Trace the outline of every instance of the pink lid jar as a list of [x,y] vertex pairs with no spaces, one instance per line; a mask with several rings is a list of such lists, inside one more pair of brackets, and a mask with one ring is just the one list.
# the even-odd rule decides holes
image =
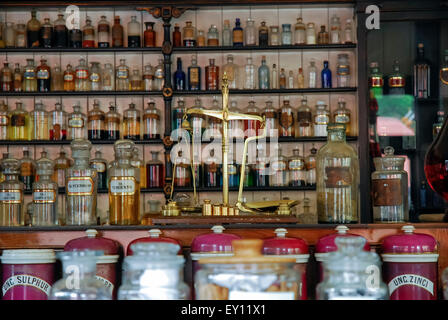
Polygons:
[[96,278],[104,283],[105,286],[111,291],[113,299],[115,299],[117,289],[116,285],[117,271],[117,264],[119,257],[119,250],[120,246],[118,242],[114,240],[98,236],[98,231],[94,229],[85,230],[86,236],[68,241],[64,247],[64,251],[76,251],[88,249],[88,250],[103,251],[105,255],[97,257],[97,269]]
[[287,255],[296,259],[296,263],[294,268],[301,276],[299,286],[300,300],[307,300],[306,271],[309,255],[308,245],[305,240],[299,238],[285,237],[288,232],[285,228],[278,228],[273,231],[277,235],[272,238],[264,239],[263,244],[263,254],[273,256],[282,256]]
[[[175,244],[182,248],[182,246],[178,240],[172,238],[166,237],[161,237],[162,233],[163,232],[159,229],[152,229],[148,231],[149,233],[149,237],[145,237],[136,239],[129,243],[128,247],[127,248],[127,256],[132,255],[133,255],[133,250],[132,252],[131,246],[136,243],[160,242],[171,243]],[[179,249],[179,254],[182,254],[182,250],[183,249]]]
[[[318,268],[318,282],[321,282],[323,279],[323,270],[322,263],[327,257],[329,252],[337,251],[337,246],[335,243],[335,238],[337,237],[356,236],[363,237],[355,234],[348,233],[349,229],[348,227],[343,225],[339,225],[334,229],[338,232],[331,234],[322,237],[317,241],[315,251],[315,257],[317,262]],[[364,251],[370,251],[370,246],[366,240],[364,247]]]
[[47,300],[54,282],[55,270],[55,263],[56,259],[54,250],[50,249],[21,249],[17,250],[4,250],[1,257],[2,265],[2,300]]
[[385,281],[388,285],[390,298],[392,300],[437,300],[437,263],[438,259],[437,246],[437,241],[430,235],[418,233],[414,233],[415,227],[411,225],[406,225],[401,228],[403,234],[389,236],[384,238],[382,247],[383,251],[383,272]]

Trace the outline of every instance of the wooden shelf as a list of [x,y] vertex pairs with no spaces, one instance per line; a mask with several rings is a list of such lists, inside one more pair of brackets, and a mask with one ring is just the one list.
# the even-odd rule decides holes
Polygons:
[[299,220],[294,216],[278,216],[274,215],[270,216],[264,215],[235,216],[217,216],[213,217],[207,216],[166,216],[159,215],[147,218],[146,220],[147,224],[152,226],[165,225],[175,225],[180,224],[195,225],[236,224],[240,223],[249,224],[253,223],[258,224],[297,224]]
[[[353,92],[357,92],[357,87],[343,87],[339,88],[319,88],[287,89],[230,89],[229,92],[232,95],[244,95],[263,94],[267,95],[274,94],[293,94],[316,93],[334,93]],[[174,95],[180,95],[178,96],[187,95],[201,95],[203,94],[218,95],[222,94],[220,90],[181,90],[179,91],[174,91]]]
[[126,48],[4,48],[0,49],[0,53],[61,53],[78,53],[101,52],[103,53],[110,52],[114,53],[115,52],[123,53],[128,52],[155,52],[162,53],[162,48],[160,47],[135,48],[130,48],[124,47]]
[[[60,140],[56,141],[44,140],[31,140],[27,141],[27,140],[20,141],[4,140],[0,140],[0,145],[56,145],[69,145],[71,142],[71,140]],[[150,140],[132,140],[136,144],[163,144],[162,139],[152,139]],[[91,143],[95,145],[113,144],[116,142],[113,140],[90,140]]]
[[16,97],[27,96],[84,96],[82,97],[89,96],[128,96],[137,95],[141,96],[154,95],[162,96],[162,91],[60,91],[38,92],[5,92],[1,91],[0,95],[8,97],[11,96],[18,96]]

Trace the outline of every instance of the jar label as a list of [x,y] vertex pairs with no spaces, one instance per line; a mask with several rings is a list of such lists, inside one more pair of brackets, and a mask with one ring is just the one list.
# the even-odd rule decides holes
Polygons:
[[326,125],[328,124],[330,120],[328,115],[316,115],[314,119],[315,123],[315,124],[320,125]]
[[48,70],[39,70],[37,73],[37,79],[49,79],[49,74]]
[[373,180],[373,200],[374,206],[397,206],[402,205],[402,196],[401,179],[379,179],[377,180]]
[[93,168],[97,170],[98,173],[102,173],[106,171],[106,167],[105,163],[101,162],[92,162],[92,164],[91,164]]
[[397,76],[395,77],[390,77],[389,80],[389,87],[398,87],[400,88],[405,86],[405,79],[403,77]]
[[24,73],[24,78],[28,80],[32,80],[36,78],[36,75],[34,70],[32,69],[30,70],[25,70]]
[[54,203],[56,199],[56,191],[54,190],[48,189],[44,189],[40,190],[36,189],[33,193],[33,202],[36,203]]
[[312,120],[312,116],[311,112],[305,111],[299,111],[297,115],[298,115],[297,120],[300,122],[311,122]]
[[349,65],[339,65],[337,68],[337,75],[349,75],[350,73],[350,69]]
[[429,279],[420,275],[412,274],[404,274],[395,277],[388,283],[389,291],[390,295],[401,286],[406,285],[416,286],[421,288],[427,291],[432,295],[434,295],[434,283]]
[[372,87],[383,87],[383,78],[381,77],[372,77],[370,78],[371,86]]
[[110,181],[110,187],[109,189],[112,195],[133,195],[135,192],[135,187],[136,183],[135,178],[131,177],[112,177]]
[[270,166],[274,172],[278,171],[282,171],[286,170],[286,163],[282,161],[274,161],[276,162],[272,162]]
[[76,71],[76,78],[81,79],[88,79],[88,70],[84,69],[79,69],[77,70]]
[[97,73],[91,73],[90,77],[90,81],[93,82],[99,82],[100,80],[100,75]]
[[84,120],[81,118],[71,118],[68,123],[70,128],[80,128],[84,127]]
[[229,164],[228,167],[228,174],[231,175],[236,175],[237,173],[237,167],[234,165],[233,164]]
[[35,172],[33,164],[30,162],[23,162],[20,166],[20,176],[25,177],[34,176]]
[[282,112],[281,114],[280,123],[283,128],[287,129],[291,127],[294,121],[293,116],[293,114],[286,112]]
[[73,74],[65,74],[64,76],[64,80],[65,82],[69,82],[73,81]]
[[341,123],[345,124],[350,122],[350,116],[346,114],[337,114],[339,115],[335,115],[334,122],[337,123]]
[[0,118],[0,126],[8,126],[9,124],[9,117],[5,115],[1,115]]
[[197,68],[190,68],[190,80],[189,78],[190,84],[192,83],[196,84],[199,83],[199,69]]
[[109,290],[109,291],[112,296],[112,293],[114,289],[114,285],[108,280],[100,276],[96,275],[95,274],[95,278],[103,283],[105,287]]
[[349,167],[326,167],[325,170],[325,178],[324,176],[325,186],[328,188],[337,188],[350,187],[350,186],[352,182],[352,178]]
[[117,72],[117,78],[122,79],[128,79],[129,73],[128,75],[128,71],[127,69],[121,70],[119,69]]
[[294,159],[289,162],[289,169],[292,170],[303,170],[305,169],[305,165],[303,160],[301,159]]
[[294,292],[290,291],[284,292],[253,292],[239,291],[233,290],[229,292],[229,296],[228,300],[294,300]]
[[93,191],[94,185],[93,181],[91,177],[70,177],[67,185],[68,193],[66,193],[70,196],[79,195],[92,195]]
[[15,204],[20,204],[22,201],[22,194],[21,190],[0,190],[0,202],[4,203]]
[[43,279],[36,277],[32,275],[20,274],[22,275],[16,275],[12,276],[5,280],[3,284],[2,289],[3,296],[11,289],[16,286],[31,286],[39,290],[44,292],[48,297],[51,290],[51,285]]

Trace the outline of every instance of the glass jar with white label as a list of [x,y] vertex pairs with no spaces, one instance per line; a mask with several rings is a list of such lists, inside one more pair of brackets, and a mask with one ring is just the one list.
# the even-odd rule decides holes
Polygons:
[[299,300],[301,295],[298,283],[300,282],[301,277],[301,273],[293,270],[296,259],[288,256],[270,256],[262,255],[263,240],[259,239],[244,239],[240,240],[232,240],[234,256],[227,256],[203,258],[198,261],[201,267],[195,275],[195,295],[197,300]]
[[271,155],[270,167],[269,174],[269,186],[274,187],[283,187],[288,186],[289,182],[289,175],[287,159],[283,156],[280,148],[277,145],[274,150],[276,151],[275,155]]
[[140,216],[140,169],[132,166],[131,161],[135,145],[131,140],[117,140],[114,145],[115,157],[116,161],[112,167],[108,170],[109,198],[109,223],[115,225],[134,225],[139,224]]
[[76,139],[71,142],[72,157],[75,163],[66,171],[66,225],[93,225],[97,224],[96,206],[97,202],[97,181],[98,177],[97,170],[89,166],[90,152],[92,146],[91,142],[85,139]]
[[33,183],[32,190],[33,212],[31,221],[33,226],[53,226],[58,224],[58,214],[57,210],[58,208],[57,204],[58,184],[50,179],[53,174],[54,168],[54,162],[47,157],[47,153],[44,149],[41,154],[42,155],[40,159],[36,161],[36,172],[39,178],[36,182]]
[[4,181],[0,183],[0,226],[19,226],[23,225],[23,195],[24,185],[18,178],[20,172],[18,159],[7,158],[1,161],[1,170],[4,176]]
[[319,137],[326,137],[327,135],[327,128],[328,124],[330,121],[330,112],[327,108],[327,105],[322,101],[317,101],[315,114],[314,117],[314,136]]
[[87,115],[81,112],[81,106],[78,100],[73,107],[73,112],[69,114],[68,119],[68,139],[87,139]]

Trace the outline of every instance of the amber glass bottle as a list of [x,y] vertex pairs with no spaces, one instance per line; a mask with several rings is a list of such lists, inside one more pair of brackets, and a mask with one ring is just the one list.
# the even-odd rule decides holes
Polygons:
[[181,35],[180,28],[178,24],[176,23],[174,27],[173,36],[173,47],[180,47],[182,46]]
[[114,23],[112,27],[112,47],[116,47],[115,48],[119,47],[123,47],[124,32],[123,27],[120,23],[120,18],[119,16],[115,16],[114,21]]
[[154,30],[154,22],[145,22],[146,29],[144,32],[144,47],[155,47],[156,45],[156,33]]

